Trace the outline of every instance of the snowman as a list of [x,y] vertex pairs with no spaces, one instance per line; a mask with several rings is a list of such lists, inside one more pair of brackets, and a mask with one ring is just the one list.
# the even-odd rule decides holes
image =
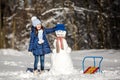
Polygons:
[[69,74],[73,73],[74,68],[73,67],[72,61],[70,56],[71,50],[71,48],[69,47],[65,38],[66,34],[66,30],[64,24],[58,24],[57,23],[55,32],[56,36],[56,40],[55,38],[53,45],[54,47],[53,52],[51,56],[51,61],[52,63],[50,71],[51,72],[54,74]]

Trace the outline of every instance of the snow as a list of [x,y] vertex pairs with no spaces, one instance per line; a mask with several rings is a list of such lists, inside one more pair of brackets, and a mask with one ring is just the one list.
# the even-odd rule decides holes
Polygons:
[[[34,59],[32,55],[28,55],[28,52],[26,51],[19,51],[11,49],[0,49],[0,80],[120,80],[120,50],[115,50],[111,49],[107,50],[108,49],[98,49],[86,50],[72,51],[71,56],[73,63],[74,67],[77,71],[78,72],[67,75],[56,75],[49,72],[48,71],[47,69],[50,69],[51,65],[51,59],[50,61],[51,54],[45,56],[45,72],[41,74],[35,75],[29,70],[32,69],[33,69],[33,59]],[[104,58],[102,62],[101,67],[102,73],[88,74],[83,74],[82,67],[82,61],[85,56],[102,56]],[[93,60],[88,59],[85,64],[86,65],[85,67],[92,65]]]

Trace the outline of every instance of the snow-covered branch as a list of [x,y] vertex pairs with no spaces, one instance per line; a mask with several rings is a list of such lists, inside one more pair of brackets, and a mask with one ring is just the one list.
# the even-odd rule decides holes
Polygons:
[[59,10],[64,10],[68,11],[70,9],[68,8],[54,8],[52,9],[51,9],[47,11],[45,11],[45,12],[41,14],[43,16],[48,13]]
[[[84,13],[82,12],[84,11],[96,13],[100,13],[98,10],[93,10],[81,7],[73,6],[72,6],[76,12],[77,11]],[[40,14],[43,16],[47,14],[48,13],[60,10],[65,10],[67,13],[70,9],[65,7],[63,8],[54,8],[44,12],[45,13]],[[107,17],[107,14],[105,13],[101,13],[103,16]]]
[[6,21],[12,20],[15,15],[16,17],[17,13],[14,13],[14,14],[9,17],[8,17]]
[[[81,7],[73,6],[74,10],[77,11],[81,11],[79,12],[84,11],[95,13],[100,13],[98,10],[93,10]],[[108,17],[106,13],[101,13],[102,15],[106,17]]]

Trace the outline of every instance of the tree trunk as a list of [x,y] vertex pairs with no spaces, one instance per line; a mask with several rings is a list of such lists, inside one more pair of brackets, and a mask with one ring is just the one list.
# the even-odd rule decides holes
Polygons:
[[12,36],[13,34],[12,41],[12,47],[14,50],[15,46],[15,32],[16,32],[15,28],[16,24],[15,26],[16,23],[14,18],[13,21],[13,29]]

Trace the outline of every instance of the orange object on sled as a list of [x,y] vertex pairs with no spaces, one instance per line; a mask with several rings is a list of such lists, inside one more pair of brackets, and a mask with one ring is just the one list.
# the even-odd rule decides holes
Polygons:
[[93,74],[100,68],[98,67],[91,67],[91,66],[87,68],[84,72],[84,74]]

